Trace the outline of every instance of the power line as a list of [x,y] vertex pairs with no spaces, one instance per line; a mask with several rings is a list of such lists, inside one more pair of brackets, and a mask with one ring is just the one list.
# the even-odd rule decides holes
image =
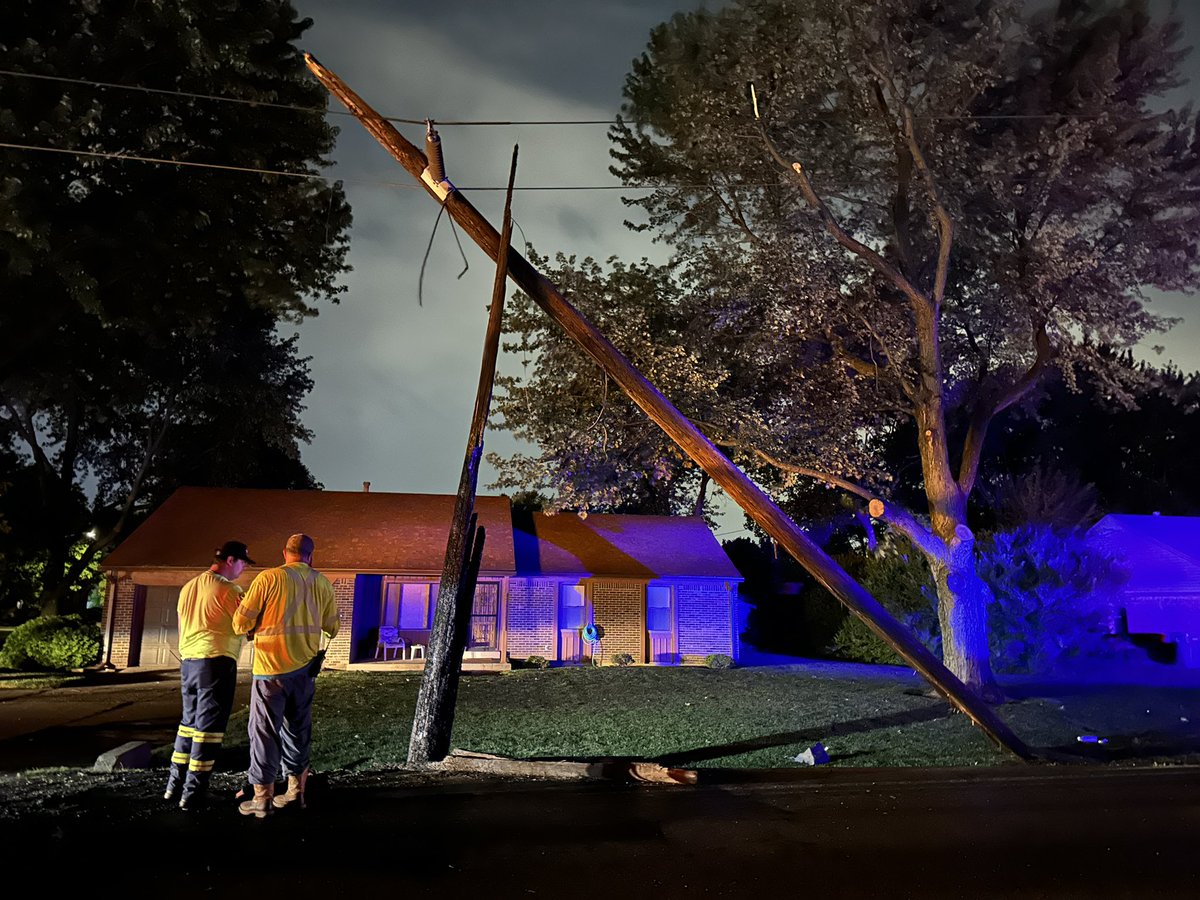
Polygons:
[[[349,111],[329,109],[325,107],[311,107],[184,91],[153,88],[149,87],[47,75],[0,69],[0,76],[6,76],[80,85],[102,88],[131,91],[245,105],[256,107],[296,111],[311,114],[353,116]],[[491,120],[487,121],[443,120],[438,119],[437,124],[443,126],[535,126],[562,125],[613,125],[614,120]],[[413,119],[391,116],[382,116],[389,122],[425,126],[426,119]]]
[[[419,185],[412,183],[355,178],[336,178],[318,173],[309,173],[154,157],[125,153],[69,149],[4,142],[0,142],[0,148],[22,151],[139,162],[149,164],[168,165],[233,172],[307,179],[319,179],[329,182],[340,181],[364,184],[370,184],[407,189],[417,189]],[[515,191],[620,191],[657,190],[668,186],[660,185],[632,186],[613,185],[514,186]],[[507,187],[479,186],[475,187],[463,186],[458,190],[480,192],[503,191]],[[752,185],[748,184],[735,187],[772,187],[778,185],[768,184]],[[670,187],[697,188],[703,185],[679,185]]]
[[[241,98],[99,81],[88,79],[30,73],[14,70],[0,69],[0,76],[32,79],[110,89],[180,97],[323,115],[354,116],[349,111],[245,99]],[[1109,117],[1108,112],[1092,113],[988,114],[916,115],[916,119],[939,121],[976,120],[1089,120]],[[614,119],[598,120],[446,120],[436,119],[437,124],[444,126],[609,126],[616,124]],[[388,122],[425,126],[426,118],[416,119],[393,116],[381,116]],[[1113,121],[1136,121],[1127,116]]]
[[[0,142],[0,149],[135,162],[160,165],[180,166],[229,172],[322,180],[330,183],[340,181],[347,183],[368,184],[405,189],[416,189],[420,186],[413,182],[401,182],[351,177],[334,177],[317,173],[310,173],[145,156],[131,153],[81,150],[4,142]],[[526,192],[639,191],[717,189],[713,184],[650,184],[646,185],[541,185],[515,186],[513,190]],[[721,185],[720,189],[726,191],[772,189],[784,187],[780,182],[747,182]],[[494,186],[462,186],[457,189],[466,192],[486,192],[505,191],[508,187]],[[1032,180],[1032,176],[1015,180]]]
[[159,164],[164,164],[238,172],[289,177],[329,180],[320,174],[294,172],[190,161],[166,159],[121,153],[77,150],[0,142],[0,148],[27,151],[34,151],[74,156],[112,159]]

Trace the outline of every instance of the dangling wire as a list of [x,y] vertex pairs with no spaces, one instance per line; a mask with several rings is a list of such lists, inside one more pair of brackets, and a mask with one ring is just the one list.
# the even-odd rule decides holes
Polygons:
[[[423,277],[437,228],[449,196],[455,189],[446,178],[444,160],[441,140],[432,119],[426,119],[426,132],[425,139],[427,168],[422,174],[422,178],[441,199],[438,216],[434,224],[421,266],[418,285],[418,305],[423,307]],[[458,274],[457,279],[461,279],[469,269],[469,264],[460,240],[452,216],[450,222],[452,233],[464,264],[463,270]]]
[[418,305],[423,307],[423,283],[424,273],[438,225],[445,207],[441,205],[432,230],[430,238],[425,251],[420,270],[418,284]]
[[452,232],[464,263],[464,269],[458,274],[457,279],[461,279],[465,275],[469,268],[469,264],[461,243],[453,218],[450,221]]

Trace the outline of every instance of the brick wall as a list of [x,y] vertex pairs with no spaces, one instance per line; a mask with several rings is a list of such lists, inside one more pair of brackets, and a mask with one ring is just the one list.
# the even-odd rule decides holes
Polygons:
[[645,584],[641,582],[593,580],[591,584],[591,594],[595,623],[604,629],[599,651],[602,664],[609,664],[613,653],[629,653],[635,662],[641,663],[646,661],[645,602]]
[[344,669],[349,665],[353,631],[352,626],[354,612],[355,584],[354,575],[332,579],[335,599],[341,622],[338,634],[331,642],[327,650],[326,665],[331,668]]
[[513,578],[509,581],[506,625],[507,631],[507,653],[510,658],[520,660],[532,655],[539,655],[551,660],[558,657],[558,644],[556,632],[558,589],[558,581],[551,579],[523,578]]
[[134,613],[140,593],[144,593],[144,588],[134,584],[129,577],[118,577],[112,589],[109,601],[112,605],[109,615],[113,617],[110,623],[107,616],[105,621],[106,637],[110,632],[112,636],[111,650],[106,649],[106,658],[119,668],[137,664],[137,660],[130,661],[130,650],[134,642],[132,633]]
[[735,656],[733,614],[732,605],[735,586],[731,581],[677,581],[675,594],[677,610],[678,644],[681,663],[702,663],[708,654],[719,653]]

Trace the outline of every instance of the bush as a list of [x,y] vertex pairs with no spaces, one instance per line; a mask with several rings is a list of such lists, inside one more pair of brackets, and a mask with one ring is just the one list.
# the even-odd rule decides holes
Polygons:
[[524,666],[528,668],[541,669],[547,669],[549,665],[548,661],[545,657],[538,655],[531,655],[525,659]]
[[614,665],[622,667],[628,666],[633,664],[634,660],[633,656],[626,652],[614,652],[610,657],[610,662]]
[[[890,535],[880,546],[874,555],[865,559],[856,574],[863,587],[899,621],[912,631],[934,654],[940,654],[940,631],[937,618],[936,596],[931,573],[923,556],[913,550],[907,540]],[[848,660],[876,664],[903,664],[902,658],[855,615],[848,615],[835,635],[830,649],[837,657]]]
[[31,669],[64,670],[86,666],[98,662],[102,646],[100,626],[88,621],[81,615],[38,617],[15,628],[0,650],[0,667],[12,669]]
[[1100,658],[1112,652],[1115,610],[1111,601],[1125,576],[1110,557],[1088,545],[1082,531],[1060,531],[1047,526],[1029,526],[992,535],[979,543],[979,572],[995,597],[989,609],[989,635],[993,667],[1000,673],[1046,674],[1072,661]]
[[[978,573],[993,595],[987,609],[992,669],[1001,674],[1046,674],[1072,661],[1099,658],[1113,652],[1114,642],[1109,639],[1116,609],[1104,598],[1114,596],[1124,576],[1110,558],[1088,546],[1082,532],[1061,531],[1047,526],[1028,526],[979,538],[976,548]],[[896,542],[883,547],[859,575],[863,586],[938,657],[941,652],[936,595],[927,563],[918,553],[901,551],[903,544]],[[861,662],[895,664],[903,660],[856,617],[849,617],[839,630],[832,648],[840,657]]]
[[705,657],[704,663],[707,667],[715,669],[728,669],[734,667],[734,661],[731,656],[724,654],[710,654]]

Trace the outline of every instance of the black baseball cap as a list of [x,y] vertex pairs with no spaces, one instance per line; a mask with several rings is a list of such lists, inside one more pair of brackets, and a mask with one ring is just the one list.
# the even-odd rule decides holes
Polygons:
[[223,560],[230,557],[244,561],[252,566],[256,563],[249,557],[247,545],[239,541],[228,541],[215,551],[215,557],[219,560]]

